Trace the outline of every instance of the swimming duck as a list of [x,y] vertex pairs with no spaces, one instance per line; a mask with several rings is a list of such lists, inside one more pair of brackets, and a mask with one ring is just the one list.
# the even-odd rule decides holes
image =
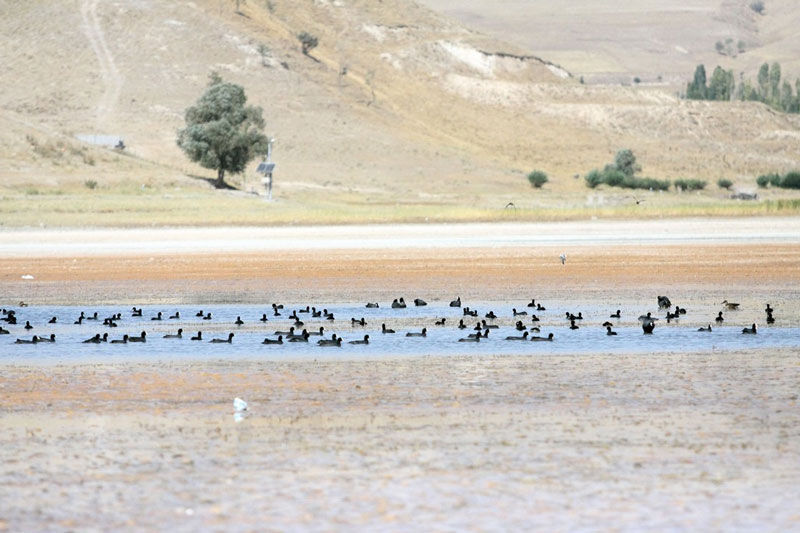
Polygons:
[[115,339],[110,341],[111,344],[123,344],[128,343],[129,337],[127,334],[125,336],[124,334],[122,339]]
[[292,324],[297,328],[303,327],[305,324],[304,322],[298,319]]
[[613,327],[613,323],[609,321],[607,321],[602,324],[603,327]]
[[738,309],[740,305],[739,303],[734,303],[726,301],[728,300],[723,300],[722,305],[724,305],[727,310],[738,310]]
[[261,322],[267,322],[268,320],[266,314],[262,314],[262,317],[260,319]]
[[212,339],[208,342],[213,343],[226,343],[231,344],[234,336],[234,333],[229,333],[227,339],[215,338]]
[[[95,334],[94,336],[90,338],[83,341],[81,342],[86,343],[93,343],[98,344],[102,342],[100,334]],[[105,335],[106,335],[107,338],[107,332]]]
[[392,309],[406,308],[406,304],[404,302],[403,298],[398,299],[394,299],[391,305]]
[[671,303],[670,299],[666,296],[657,296],[657,301],[659,309],[667,309],[671,307]]
[[654,330],[655,324],[655,323],[654,319],[650,319],[648,320],[644,320],[642,321],[642,325],[643,333],[646,334],[652,334]]
[[211,312],[209,312],[204,316],[203,316],[202,320],[212,320],[212,316]]
[[508,336],[504,339],[506,340],[513,341],[522,341],[527,340],[528,335],[528,331],[525,331],[522,336]]
[[472,310],[468,307],[463,308],[463,315],[465,316],[469,316],[476,317],[479,315],[478,314],[477,310]]
[[497,318],[493,311],[491,311],[485,315],[485,318],[491,319],[495,319]]
[[610,318],[621,318],[621,311],[618,309],[616,312],[610,315]]
[[331,346],[335,346],[340,347],[342,342],[342,338],[337,336],[333,333],[331,339],[322,339],[318,340],[317,344],[322,347]]
[[696,330],[699,332],[712,332],[712,328],[710,324],[709,323],[707,327],[701,327]]
[[609,336],[616,336],[617,334],[617,332],[613,331],[610,325],[606,327],[607,332],[606,335]]
[[142,343],[146,342],[146,332],[142,331],[140,336],[129,336],[128,339],[129,342],[142,342]]
[[240,326],[244,324],[244,322],[239,315],[237,318],[235,322],[234,321],[235,325]]
[[355,319],[356,318],[351,318],[351,326],[366,326],[366,322],[364,318],[363,317],[359,320]]
[[196,313],[195,316],[197,317],[201,317],[201,318],[205,316],[205,314],[203,310],[202,309]]
[[755,323],[754,322],[750,328],[743,328],[742,330],[742,334],[757,334],[757,328]]
[[277,339],[273,339],[265,338],[262,344],[283,344],[283,337],[279,335]]
[[308,332],[308,335],[311,336],[322,336],[324,333],[324,327],[322,326],[320,326],[318,331],[314,331]]
[[303,309],[301,309],[296,312],[303,313],[310,313],[310,308],[308,305]]
[[477,337],[488,338],[489,334],[490,334],[490,330],[486,329],[485,331],[478,331],[477,333],[469,334],[466,336],[469,338],[475,338]]
[[419,332],[408,332],[406,333],[406,337],[426,337],[427,332],[427,328],[421,328],[423,329]]
[[440,319],[435,321],[435,325],[438,326],[444,326],[446,321],[446,318],[442,318]]
[[293,311],[291,315],[287,318],[291,319],[296,320],[296,321],[300,319],[299,318],[296,311]]
[[481,321],[481,324],[484,329],[499,329],[499,325],[493,324],[488,324],[485,319]]
[[0,334],[8,334],[10,333],[9,330],[3,329],[5,328],[0,327]]
[[57,318],[58,317],[54,316],[48,321],[48,324],[55,324],[57,322]]
[[33,329],[33,327],[30,323],[29,321],[26,321],[24,328],[24,329],[28,330]]
[[427,302],[424,301],[424,300],[417,298],[418,299],[414,299],[414,302],[415,306],[427,306]]
[[305,330],[303,330],[303,332],[299,335],[294,335],[288,338],[288,342],[308,342],[309,337],[309,333]]
[[651,316],[651,312],[648,312],[644,315],[640,315],[637,319],[641,322],[653,322],[660,319]]
[[549,333],[547,337],[534,336],[529,340],[534,341],[553,341],[554,337],[553,333]]
[[462,338],[458,339],[458,342],[480,342],[481,336],[480,332],[474,336],[471,335],[465,338]]
[[349,341],[348,344],[357,345],[364,345],[369,344],[369,335],[365,335],[363,339],[364,340],[357,340]]
[[570,325],[569,329],[574,330],[580,329],[578,328],[580,327],[576,325],[575,320],[576,319],[571,319],[570,321]]
[[169,317],[169,319],[173,320],[176,319],[180,319],[180,312],[178,311],[177,310],[174,314]]
[[519,316],[526,316],[528,315],[527,311],[517,311],[516,308],[512,308],[512,312],[514,317]]
[[720,324],[725,321],[724,320],[722,311],[720,311],[715,319],[715,321],[719,324]]
[[290,327],[288,331],[276,331],[272,334],[277,335],[283,335],[288,337],[294,335],[295,327]]
[[769,313],[767,316],[766,321],[768,324],[772,324],[776,321],[775,320],[773,316],[772,313]]
[[133,307],[131,316],[136,317],[141,317],[142,315],[142,309],[140,308]]
[[83,320],[85,319],[85,315],[84,312],[81,312],[80,317],[79,315],[78,319],[73,323],[78,325],[82,324]]
[[532,315],[531,316],[531,321],[534,322],[538,322],[541,320],[534,314]]
[[460,296],[456,299],[454,300],[449,303],[449,307],[461,307],[461,301]]
[[190,340],[195,341],[202,341],[202,332],[198,330],[197,335],[191,337]]
[[156,316],[152,317],[151,316],[151,321],[162,321],[163,317],[162,316],[162,312],[159,311]]
[[527,329],[525,325],[521,322],[523,321],[517,321],[515,325],[515,329],[518,331],[524,331]]
[[109,327],[117,327],[117,324],[115,323],[113,318],[109,317],[107,318],[105,318],[103,322],[103,325]]
[[318,311],[315,307],[312,307],[312,312],[311,314],[312,318],[318,318],[322,316],[322,311]]
[[379,308],[379,304],[376,302],[372,303],[368,303],[366,304],[366,308]]
[[527,304],[527,307],[532,307],[532,308],[536,306],[535,299],[531,299],[530,303]]
[[176,334],[166,334],[162,337],[165,338],[182,338],[182,334],[183,330],[182,328],[179,328]]
[[457,329],[466,329],[468,326],[467,327],[463,320],[464,319],[460,319],[459,323],[457,327],[459,328]]
[[387,334],[391,334],[395,333],[395,330],[387,328],[385,323],[383,323],[382,326],[382,333]]
[[46,337],[38,336],[36,337],[38,342],[51,343],[55,343],[56,339],[55,334],[50,333],[50,335]]
[[38,337],[34,335],[31,340],[17,338],[15,342],[15,344],[36,344],[40,341],[38,341]]

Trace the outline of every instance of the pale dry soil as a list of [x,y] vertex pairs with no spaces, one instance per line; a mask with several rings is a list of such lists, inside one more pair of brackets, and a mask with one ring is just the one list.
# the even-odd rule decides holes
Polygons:
[[[484,357],[395,357],[377,353],[361,360],[263,361],[258,356],[234,361],[163,361],[123,359],[96,364],[81,362],[0,361],[0,529],[15,531],[109,530],[232,531],[361,529],[366,530],[677,530],[800,531],[800,408],[800,353],[795,349],[718,353]],[[118,303],[355,302],[421,297],[435,302],[455,298],[522,303],[532,298],[599,305],[655,303],[655,295],[664,294],[691,310],[717,306],[724,298],[742,302],[741,320],[761,320],[767,300],[778,310],[781,325],[797,326],[800,295],[800,245],[795,241],[771,242],[767,239],[697,242],[688,240],[666,244],[574,244],[562,266],[557,245],[303,250],[296,247],[216,253],[200,250],[170,254],[160,248],[105,254],[48,252],[46,245],[26,256],[5,256],[0,263],[0,289],[5,307],[24,299],[33,305]],[[244,421],[234,422],[232,400],[239,395],[251,404]],[[20,280],[24,272],[34,272],[35,280]]]

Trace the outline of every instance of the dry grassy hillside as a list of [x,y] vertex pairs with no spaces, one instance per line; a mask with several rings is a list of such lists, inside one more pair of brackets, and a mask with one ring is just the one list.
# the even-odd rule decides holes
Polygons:
[[[800,157],[800,121],[757,104],[723,104],[681,101],[661,89],[584,86],[550,63],[541,50],[529,50],[471,30],[407,0],[241,0],[239,13],[233,0],[122,0],[115,2],[42,0],[35,2],[6,2],[0,28],[4,38],[0,51],[4,72],[0,82],[0,184],[10,193],[35,187],[77,191],[87,179],[99,182],[99,191],[132,190],[142,186],[189,189],[208,185],[194,177],[214,175],[188,162],[175,144],[176,131],[183,125],[182,112],[202,93],[211,70],[245,86],[251,102],[263,107],[269,133],[276,137],[278,195],[301,204],[310,198],[346,198],[352,202],[479,205],[531,194],[523,174],[536,167],[551,173],[550,200],[557,201],[587,192],[574,175],[607,163],[619,147],[632,147],[648,175],[659,177],[729,177],[748,185],[758,172],[792,169]],[[85,145],[76,139],[77,134],[120,135],[129,148],[123,153]],[[321,44],[307,57],[302,54],[296,36],[302,30],[318,35]],[[246,189],[255,183],[251,172],[242,187]],[[267,45],[269,54],[259,54],[259,45]]]
[[[637,76],[644,83],[669,87],[683,87],[698,63],[712,67],[717,64],[754,78],[758,68],[764,61],[779,61],[792,78],[800,77],[800,44],[796,29],[800,24],[800,6],[795,0],[762,0],[764,8],[760,14],[750,7],[754,0],[633,0],[622,2],[587,0],[563,0],[557,3],[532,0],[469,0],[458,2],[443,0],[420,0],[423,4],[440,11],[470,26],[536,51],[591,83],[629,83]],[[718,41],[725,43],[729,40],[735,54],[719,54],[715,46]],[[740,40],[744,51],[739,51]]]

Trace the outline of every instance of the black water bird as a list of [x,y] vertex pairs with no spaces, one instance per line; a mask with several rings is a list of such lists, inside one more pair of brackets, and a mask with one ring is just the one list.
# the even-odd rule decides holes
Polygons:
[[619,309],[616,312],[610,315],[610,318],[621,318],[621,313]]
[[408,332],[406,333],[406,337],[426,337],[427,333],[427,329],[425,328],[421,328],[423,329],[419,332]]
[[547,337],[534,336],[529,340],[537,342],[546,341],[553,341],[554,337],[553,333],[549,333]]
[[212,343],[226,343],[231,344],[234,336],[234,333],[229,333],[227,339],[215,338],[210,340],[209,342]]
[[526,316],[528,315],[527,311],[517,311],[516,308],[512,308],[512,312],[514,317],[521,316]]
[[612,326],[607,326],[606,329],[607,330],[606,335],[609,336],[613,336],[617,335],[617,332],[613,331],[611,327]]
[[742,334],[757,334],[757,327],[755,323],[753,323],[751,327],[742,329]]
[[365,335],[363,339],[364,340],[357,340],[349,341],[348,344],[355,345],[364,345],[369,344],[369,335]]
[[234,321],[235,325],[240,326],[244,324],[244,322],[241,318],[241,316],[237,316],[237,318],[235,322]]
[[721,324],[723,321],[724,323],[723,313],[724,312],[720,311],[715,319],[715,321],[719,324]]
[[180,312],[178,311],[177,310],[174,314],[169,317],[169,319],[173,320],[176,319],[180,319]]
[[202,341],[202,332],[198,330],[197,335],[191,337],[190,340],[195,341]]
[[179,328],[176,334],[166,334],[162,337],[165,338],[178,338],[178,339],[182,338],[182,334],[183,330],[182,328]]
[[442,318],[440,319],[435,321],[435,325],[438,326],[444,326],[446,321],[446,318]]
[[129,336],[128,339],[129,342],[142,342],[142,343],[146,342],[146,331],[142,331],[140,336]]
[[156,316],[152,317],[151,316],[151,321],[162,321],[163,317],[163,316],[162,312],[159,311]]
[[454,300],[449,303],[449,307],[461,307],[461,301],[460,296],[456,299]]
[[366,304],[366,308],[379,308],[379,304],[377,302],[371,303],[371,302]]
[[54,316],[48,321],[49,324],[53,324],[57,323],[57,318],[58,317]]
[[712,332],[712,328],[710,324],[709,323],[707,327],[701,327],[696,330],[699,332]]
[[124,334],[122,339],[115,339],[110,341],[111,344],[123,344],[128,343],[130,337],[126,334],[125,336]]
[[418,299],[414,299],[414,302],[415,306],[419,307],[420,306],[427,306],[427,302],[424,301],[424,300],[417,298]]
[[265,338],[262,344],[283,344],[283,337],[279,335],[277,339],[273,339]]
[[521,335],[523,336],[508,336],[504,339],[506,340],[513,341],[522,341],[527,340],[528,336],[528,332],[526,331]]

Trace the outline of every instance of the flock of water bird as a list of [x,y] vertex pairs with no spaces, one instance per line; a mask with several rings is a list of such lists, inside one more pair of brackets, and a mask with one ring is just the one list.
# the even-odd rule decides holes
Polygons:
[[[288,312],[282,304],[272,303],[270,317],[265,313],[252,319],[252,323],[286,320],[292,321],[290,328],[276,330],[261,343],[267,345],[280,345],[286,343],[309,343],[315,341],[319,347],[341,347],[346,340],[334,333],[326,337],[326,325],[340,327],[343,321],[353,329],[367,327],[367,321],[363,318],[352,317],[348,320],[337,319],[331,311],[307,305]],[[69,319],[76,326],[99,325],[108,328],[117,328],[122,321],[132,321],[139,326],[146,321],[154,324],[166,321],[175,321],[182,325],[193,322],[210,323],[214,320],[211,312],[200,310],[191,317],[182,317],[179,310],[171,314],[159,311],[151,316],[144,316],[142,308],[134,306],[124,319],[121,311],[102,317],[96,311],[90,314],[83,312]],[[478,311],[462,304],[460,296],[449,303],[449,308],[460,308],[461,315],[455,327],[459,330],[471,329],[471,333],[459,335],[454,341],[466,343],[477,343],[488,340],[493,331],[500,330],[503,319],[490,310],[481,317]],[[553,333],[542,334],[539,324],[541,320],[537,313],[543,316],[547,309],[543,304],[532,299],[523,309],[512,308],[513,334],[490,337],[511,341],[552,342],[556,339]],[[0,326],[0,335],[10,335],[15,328],[26,333],[62,323],[57,316],[52,316],[46,324],[36,325],[23,318],[24,310],[2,309],[0,319],[10,329]],[[109,332],[97,333],[81,341],[86,344],[113,344],[146,343],[148,339],[147,331],[143,329],[137,334],[128,333],[111,338]],[[194,334],[185,334],[181,326],[176,332],[162,335],[163,339],[181,339],[218,344],[232,344],[235,337],[234,331],[222,337],[205,338],[201,329]],[[668,323],[678,320],[687,313],[686,309],[672,303],[667,296],[657,296],[658,309],[665,313],[664,320]],[[637,317],[644,335],[652,335],[660,318],[649,312]],[[31,338],[17,337],[13,344],[56,343],[56,334],[34,334]],[[605,336],[617,336],[612,320],[622,320],[622,312],[618,309],[610,314],[602,326]],[[725,322],[724,312],[736,312],[741,305],[725,300],[720,304],[723,308],[713,320],[718,327]],[[563,317],[570,330],[577,330],[584,319],[583,312],[574,313],[567,311]],[[427,337],[428,329],[426,325],[419,330],[402,332],[407,337]],[[430,318],[432,327],[448,327],[448,317]],[[391,301],[390,309],[404,309],[409,306],[402,297]],[[346,342],[353,345],[366,345],[370,343],[370,334]],[[775,323],[774,309],[767,303],[765,310],[767,324]],[[741,329],[741,334],[754,335],[758,333],[757,324]],[[397,332],[382,322],[380,335],[391,335]],[[413,307],[424,307],[428,305],[423,299],[413,299]],[[713,331],[710,321],[707,326],[698,328],[696,332],[707,333]],[[369,309],[380,309],[379,302],[368,302],[365,307]],[[238,315],[233,326],[240,327],[247,323]],[[312,327],[306,324],[316,320],[325,325],[316,324]],[[20,309],[28,307],[20,301]]]

